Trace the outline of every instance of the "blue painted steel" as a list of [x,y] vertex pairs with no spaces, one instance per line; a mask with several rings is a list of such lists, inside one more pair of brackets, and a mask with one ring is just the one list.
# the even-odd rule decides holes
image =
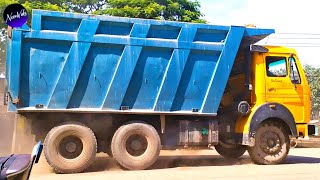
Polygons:
[[142,46],[127,46],[124,51],[122,56],[121,57],[119,64],[116,69],[116,73],[115,73],[109,88],[106,95],[105,99],[103,102],[103,107],[113,109],[119,109],[121,105],[126,92],[135,69],[137,62],[142,50]]
[[[223,26],[140,19],[90,15],[34,10],[32,16],[32,26],[13,30],[12,40],[8,39],[7,48],[7,84],[13,100],[21,100],[16,104],[10,102],[9,111],[27,111],[54,110],[79,112],[84,110],[95,112],[169,113],[186,114],[215,115],[217,110],[240,45],[250,45],[247,43],[254,43],[275,31],[271,29],[255,29],[233,26]],[[120,110],[123,105],[129,107],[128,111]],[[39,104],[44,105],[43,109],[34,108]],[[191,111],[198,108],[198,112]]]
[[241,42],[241,39],[237,37],[242,37],[244,32],[244,28],[238,27],[231,27],[226,39],[225,46],[221,53],[214,70],[211,76],[211,79],[209,85],[207,86],[208,88],[201,108],[201,112],[208,113],[212,112],[212,111],[216,112],[220,103],[220,99],[221,99],[227,82],[229,77],[225,75],[226,71],[228,74],[230,73],[232,68],[233,62],[228,60],[237,58],[236,57],[236,55]]

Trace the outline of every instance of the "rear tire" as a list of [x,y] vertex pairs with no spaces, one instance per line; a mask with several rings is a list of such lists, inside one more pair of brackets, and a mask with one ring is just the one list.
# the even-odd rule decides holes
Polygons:
[[44,153],[47,161],[52,168],[56,171],[62,173],[76,173],[81,172],[91,165],[95,159],[97,148],[97,142],[94,134],[91,129],[80,123],[74,122],[68,122],[55,127],[50,130],[45,139],[44,144]]
[[246,146],[235,144],[229,145],[225,145],[221,143],[217,144],[219,145],[215,145],[215,148],[218,153],[225,158],[236,159],[242,156],[246,151]]
[[256,132],[255,139],[255,146],[247,148],[250,156],[254,163],[259,164],[269,165],[270,164],[277,164],[283,161],[287,156],[289,152],[290,146],[289,135],[286,129],[284,129],[281,125],[281,124],[271,121],[261,124],[260,126]]
[[146,169],[152,165],[157,159],[159,155],[161,147],[160,138],[157,131],[153,126],[144,123],[136,122],[132,122],[134,123],[122,125],[115,133],[112,139],[111,148],[113,156],[121,166],[127,169],[132,170],[139,170]]

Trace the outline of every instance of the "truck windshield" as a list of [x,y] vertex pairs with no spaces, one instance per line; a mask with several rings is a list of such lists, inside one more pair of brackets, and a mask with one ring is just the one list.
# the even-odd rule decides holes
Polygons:
[[267,76],[272,77],[286,77],[287,73],[286,58],[286,57],[268,56],[266,58],[266,66]]

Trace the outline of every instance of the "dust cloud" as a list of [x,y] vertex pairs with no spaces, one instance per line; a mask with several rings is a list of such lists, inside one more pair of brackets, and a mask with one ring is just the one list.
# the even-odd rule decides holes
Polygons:
[[0,105],[0,156],[3,156],[13,154],[30,154],[32,151],[33,146],[35,145],[33,136],[28,129],[27,123],[26,122],[22,120],[18,120],[18,116],[16,113],[12,112],[7,112],[7,107],[2,105]]
[[[15,118],[15,114],[13,113],[7,113],[6,110],[7,112],[6,106],[0,106],[0,156],[6,155],[11,153],[12,148],[12,144],[14,128]],[[1,102],[1,98],[0,100]]]
[[[177,168],[200,167],[207,166],[224,166],[246,164],[252,164],[252,162],[247,154],[244,155],[240,158],[235,160],[222,158],[214,149],[210,150],[162,150],[158,159],[149,169],[150,170],[160,169]],[[121,171],[126,170],[119,165],[115,160],[104,153],[98,153],[95,161],[85,172],[113,171]],[[47,169],[43,171],[48,171]]]

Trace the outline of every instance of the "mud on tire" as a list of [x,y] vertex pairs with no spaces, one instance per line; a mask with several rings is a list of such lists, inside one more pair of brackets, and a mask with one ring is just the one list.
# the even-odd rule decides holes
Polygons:
[[283,161],[287,156],[289,152],[290,146],[289,137],[289,133],[281,124],[274,121],[269,121],[262,123],[259,127],[256,132],[255,139],[255,146],[251,147],[248,147],[248,151],[250,156],[254,163],[259,164],[266,164],[264,165],[273,164],[277,164]]
[[151,166],[157,159],[159,155],[161,147],[160,138],[156,129],[152,126],[148,124],[141,122],[132,122],[121,126],[115,133],[112,139],[111,148],[113,156],[121,166],[127,169],[132,170],[140,170],[145,169]]
[[69,123],[64,123],[51,129],[47,135],[44,142],[44,154],[49,165],[57,172],[64,173],[74,173],[81,172],[91,165],[95,159],[97,148],[97,142],[94,134],[91,129],[80,123],[76,122],[67,122]]

